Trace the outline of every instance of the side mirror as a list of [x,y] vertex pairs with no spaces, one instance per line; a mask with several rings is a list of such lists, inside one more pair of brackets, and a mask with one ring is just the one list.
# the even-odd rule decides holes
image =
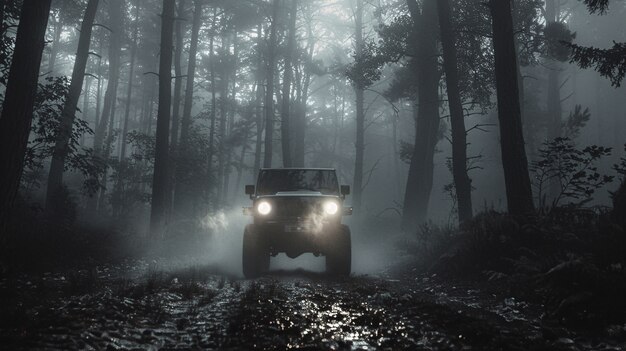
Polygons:
[[250,196],[252,197],[255,193],[255,186],[253,185],[246,185],[245,188],[245,194]]
[[340,190],[341,194],[345,196],[350,194],[350,186],[348,185],[341,185]]

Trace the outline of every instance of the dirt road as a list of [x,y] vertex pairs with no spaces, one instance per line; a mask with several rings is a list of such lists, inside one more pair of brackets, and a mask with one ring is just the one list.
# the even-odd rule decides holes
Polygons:
[[425,276],[399,278],[359,276],[338,280],[330,279],[321,274],[302,271],[276,271],[257,280],[248,280],[216,274],[214,267],[192,265],[169,270],[160,269],[155,263],[136,261],[118,265],[100,266],[87,270],[5,278],[0,281],[2,303],[0,331],[1,349],[324,349],[359,350],[372,349],[451,350],[580,349],[619,350],[622,345],[579,337],[561,328],[549,328],[539,322],[542,309],[511,298],[500,297],[464,286],[456,286]]

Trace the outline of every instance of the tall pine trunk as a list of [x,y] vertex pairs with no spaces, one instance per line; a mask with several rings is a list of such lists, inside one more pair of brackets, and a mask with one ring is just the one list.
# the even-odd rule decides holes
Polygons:
[[[181,121],[179,149],[181,159],[184,159],[189,147],[189,136],[191,124],[191,113],[193,105],[193,97],[195,76],[197,60],[197,52],[201,22],[203,0],[195,0],[194,5],[194,11],[192,24],[191,39],[189,50],[189,54],[182,116]],[[191,190],[187,181],[186,182],[184,171],[178,164],[176,170],[176,178],[174,196],[174,206],[175,212],[179,215],[183,213],[188,209],[185,205],[189,203]]]
[[524,215],[534,212],[534,207],[522,128],[518,86],[516,69],[517,65],[515,54],[513,24],[510,1],[492,0],[489,3],[492,19],[493,38],[499,124],[501,144],[502,162],[504,171],[508,210],[512,215]]
[[133,31],[133,35],[131,51],[129,74],[129,78],[126,95],[126,102],[121,139],[120,162],[124,162],[126,157],[126,148],[130,110],[132,103],[132,96],[134,80],[135,64],[138,46],[138,34],[139,26],[138,21],[140,10],[139,5],[136,5],[136,9],[135,16],[136,18]]
[[[547,95],[546,99],[547,103],[548,124],[547,137],[549,141],[560,137],[562,133],[561,128],[562,120],[561,122],[562,112],[560,89],[560,72],[562,68],[561,63],[556,58],[548,56],[545,67],[547,70]],[[545,0],[545,19],[547,26],[556,24],[558,20],[558,5],[556,0]],[[559,195],[561,191],[561,185],[559,179],[555,177],[550,179],[548,183],[549,195],[552,199],[556,199]],[[542,198],[539,203],[543,202]]]
[[[355,147],[356,149],[353,188],[353,206],[357,212],[361,209],[363,173],[364,151],[365,146],[364,139],[365,126],[364,125],[365,118],[364,103],[364,89],[357,82],[354,87],[356,98],[356,136]],[[356,48],[355,53],[357,60],[362,60],[363,44],[363,0],[357,0],[355,19],[355,44]]]
[[46,209],[49,210],[55,205],[55,199],[62,185],[65,160],[69,152],[69,145],[78,102],[83,84],[88,57],[91,39],[92,29],[98,6],[98,0],[90,0],[87,5],[81,26],[76,58],[73,70],[69,92],[62,111],[62,118],[57,135],[52,157],[48,179],[46,197]]
[[171,83],[172,75],[171,71],[172,65],[173,36],[175,13],[175,0],[163,0],[163,10],[161,18],[161,39],[159,73],[159,96],[157,122],[154,172],[152,188],[152,198],[150,224],[150,229],[153,236],[160,236],[163,232],[167,214],[168,204],[166,203],[169,178],[168,166],[169,150],[169,133],[171,102],[171,94],[172,90]]
[[[207,176],[208,184],[206,189],[207,194],[211,194],[213,183],[211,182],[213,170],[213,162],[215,150],[214,149],[214,145],[216,122],[217,106],[217,91],[215,75],[214,41],[214,32],[212,31],[209,43],[209,56],[211,95],[211,113],[210,120],[209,141],[207,163]],[[214,18],[212,26],[213,30],[215,27],[215,19],[216,11],[214,8]]]
[[296,167],[305,167],[305,162],[306,122],[306,117],[307,105],[311,76],[311,72],[309,67],[309,63],[312,62],[315,45],[315,38],[311,24],[309,23],[307,27],[308,44],[307,42],[308,51],[305,63],[302,70],[301,76],[303,76],[301,87],[299,87],[296,102],[297,109],[295,112],[294,117],[294,140],[299,141],[294,144],[293,165]]
[[166,192],[168,208],[168,212],[172,209],[175,183],[176,179],[176,167],[179,149],[178,144],[180,121],[180,111],[182,87],[182,73],[183,29],[183,18],[184,14],[185,0],[179,0],[178,6],[176,10],[177,17],[175,20],[175,25],[174,30],[175,34],[174,55],[173,59],[175,76],[174,79],[174,88],[172,105],[171,122],[169,141],[170,154],[168,167],[170,180],[167,183],[168,188]]
[[[63,24],[60,17],[59,19],[55,21],[54,27],[54,31],[53,35],[52,44],[50,48],[50,51],[48,63],[48,69],[47,73],[53,76],[55,72],[56,60],[58,55],[62,32],[63,28]],[[60,10],[63,11],[63,8]]]
[[0,164],[4,168],[0,175],[0,230],[1,236],[6,236],[6,225],[17,194],[23,169],[33,114],[33,107],[38,84],[38,78],[44,46],[46,28],[51,4],[51,0],[24,0],[21,11],[20,20],[18,27],[13,57],[7,83],[0,122]]
[[[99,124],[101,110],[102,90],[102,56],[98,56],[97,80],[96,95],[96,103],[94,119],[94,129],[97,129]],[[98,35],[99,45],[99,49],[98,51],[100,55],[102,55],[103,49],[103,40],[102,29]],[[95,135],[93,141],[95,149]]]
[[262,25],[260,22],[257,26],[257,50],[258,58],[256,78],[257,84],[255,104],[256,104],[254,113],[256,118],[256,133],[255,152],[253,170],[254,179],[256,179],[259,170],[261,166],[261,162],[263,142],[262,136],[263,134],[263,125],[264,119],[262,103],[264,94],[263,88],[264,76],[264,58],[262,49],[263,41],[263,36]]
[[281,118],[281,137],[283,165],[285,167],[292,167],[291,142],[291,130],[290,123],[291,117],[290,113],[291,97],[292,64],[296,44],[295,37],[298,0],[292,0],[290,12],[287,49],[284,60],[284,71],[282,93]]
[[[94,152],[99,156],[106,160],[110,155],[113,138],[113,127],[115,120],[117,93],[119,82],[119,76],[121,65],[121,44],[123,28],[124,8],[124,1],[120,0],[109,0],[109,7],[110,27],[114,29],[111,35],[108,55],[109,59],[109,76],[107,84],[107,88],[104,95],[103,108],[98,125],[96,126],[94,138]],[[93,198],[89,205],[91,209],[103,209],[105,202],[105,196],[108,177],[108,169],[105,169],[101,179],[102,187],[100,191],[99,197]]]
[[415,70],[418,89],[418,97],[416,109],[415,124],[416,128],[414,149],[410,164],[404,200],[402,223],[403,230],[411,232],[415,230],[419,224],[423,223],[427,218],[429,201],[432,189],[434,168],[433,161],[440,123],[439,116],[439,95],[438,91],[440,76],[437,60],[437,0],[423,0],[421,14],[415,0],[406,0],[414,23],[414,32],[416,39],[416,66]]
[[[92,79],[93,78],[89,77],[85,80],[84,86],[83,101],[82,100],[83,105],[82,110],[82,114],[84,121],[88,120],[87,116],[88,116],[89,107],[91,90]],[[84,131],[81,135],[80,144],[81,147],[86,147],[85,135]]]
[[458,210],[458,219],[460,224],[470,219],[473,215],[471,193],[471,180],[468,175],[467,170],[467,148],[466,133],[462,103],[459,87],[458,67],[455,37],[452,29],[451,18],[451,9],[450,0],[438,0],[438,16],[441,36],[440,37],[443,51],[444,67],[450,116],[452,139],[452,170],[457,200]]
[[102,108],[100,119],[95,131],[94,142],[94,148],[96,152],[106,157],[108,156],[103,149],[105,142],[105,137],[110,124],[114,121],[114,117],[119,81],[119,73],[121,64],[120,60],[121,56],[121,48],[123,17],[123,10],[124,2],[121,0],[109,0],[110,14],[110,25],[113,29],[110,38],[108,57],[109,59],[109,75]]
[[[170,139],[171,143],[172,152],[175,152],[178,142],[180,118],[181,93],[182,91],[182,69],[183,33],[183,17],[185,4],[185,0],[180,0],[178,5],[177,14],[178,18],[175,24],[175,30],[176,40],[174,54],[174,67],[175,71],[174,94],[172,110],[171,133]],[[175,163],[171,165],[175,168]]]
[[264,159],[263,163],[264,167],[268,168],[272,167],[274,119],[274,78],[277,38],[277,24],[279,13],[279,0],[273,0],[272,9],[272,22],[270,32],[270,39],[267,56],[266,82],[267,86],[265,94],[265,122]]
[[[219,140],[217,156],[218,163],[216,183],[216,194],[215,201],[218,205],[221,205],[223,198],[223,180],[225,173],[225,165],[227,149],[225,143],[227,136],[228,100],[230,80],[230,72],[226,70],[221,72],[220,83],[220,96],[219,103],[220,107],[219,112],[219,125],[218,136]],[[227,42],[226,37],[223,36],[221,41],[222,45],[221,49],[222,51],[221,55],[222,59],[226,59],[229,55],[230,51],[230,44]]]
[[[232,135],[235,121],[237,84],[237,68],[239,56],[239,49],[237,32],[235,29],[233,36],[233,60],[234,64],[232,67],[232,80],[230,96],[231,95],[232,106],[228,113],[228,127],[227,134],[229,137]],[[229,193],[230,179],[232,168],[232,164],[233,150],[230,148],[226,148],[226,157],[224,167],[223,187],[221,203],[229,202]]]

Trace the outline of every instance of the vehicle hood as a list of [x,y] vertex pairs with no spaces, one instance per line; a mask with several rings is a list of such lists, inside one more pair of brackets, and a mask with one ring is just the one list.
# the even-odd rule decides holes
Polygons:
[[269,195],[261,195],[257,196],[257,199],[266,198],[292,197],[307,197],[330,198],[339,198],[339,195],[323,194],[321,192],[307,191],[291,191],[287,192],[279,192],[275,194]]

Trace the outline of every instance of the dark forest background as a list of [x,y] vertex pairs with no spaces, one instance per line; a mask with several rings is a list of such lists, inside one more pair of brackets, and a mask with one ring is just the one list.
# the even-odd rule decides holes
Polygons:
[[[252,183],[260,167],[336,167],[341,183],[352,184],[353,223],[367,227],[371,222],[384,223],[379,232],[401,231],[417,238],[436,227],[445,232],[462,231],[486,215],[507,212],[518,224],[557,219],[572,224],[581,218],[611,226],[623,245],[626,106],[623,78],[626,73],[626,5],[625,1],[529,0],[502,1],[446,0],[245,1],[157,0],[6,0],[0,1],[0,102],[0,231],[6,263],[36,252],[71,258],[90,244],[91,249],[122,242],[126,248],[164,240],[193,241],[210,236],[246,204],[242,185]],[[623,251],[607,265],[623,262]]]

